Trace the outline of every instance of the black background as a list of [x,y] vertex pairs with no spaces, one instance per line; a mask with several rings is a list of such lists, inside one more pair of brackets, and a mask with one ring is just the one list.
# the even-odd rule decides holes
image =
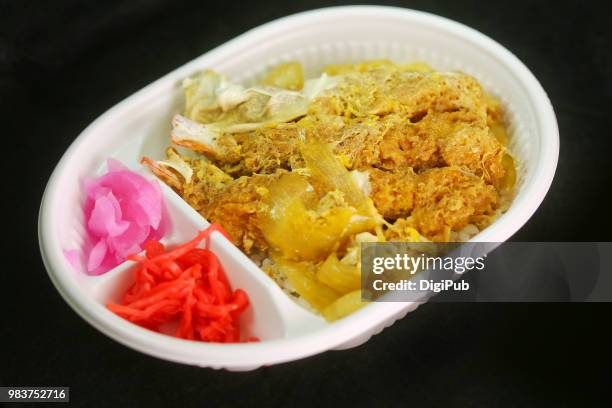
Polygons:
[[[277,17],[333,3],[294,1],[236,2],[118,1],[90,2],[56,0],[52,2],[0,1],[0,100],[3,182],[3,263],[0,267],[2,294],[0,325],[0,385],[70,385],[73,404],[83,406],[220,406],[240,403],[254,405],[341,405],[522,407],[527,406],[610,406],[611,367],[610,305],[601,304],[427,304],[357,349],[327,353],[303,360],[245,373],[234,373],[184,366],[162,361],[131,351],[100,334],[77,316],[52,287],[39,256],[36,227],[38,208],[46,181],[63,152],[84,127],[111,106],[172,69],[247,30]],[[514,52],[534,73],[548,93],[556,110],[561,136],[561,151],[555,181],[541,208],[513,239],[527,241],[609,241],[610,225],[610,159],[612,75],[610,14],[602,4],[519,1],[496,3],[481,1],[386,2],[439,14],[477,28]]]

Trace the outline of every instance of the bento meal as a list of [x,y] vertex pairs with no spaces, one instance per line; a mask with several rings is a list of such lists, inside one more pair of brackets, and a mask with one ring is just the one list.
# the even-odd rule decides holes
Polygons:
[[360,243],[388,241],[435,242],[466,241],[493,222],[511,204],[516,177],[515,164],[510,152],[501,104],[485,91],[476,79],[460,72],[438,72],[421,63],[402,65],[383,60],[369,62],[326,66],[320,76],[305,80],[302,66],[294,61],[277,66],[253,86],[244,86],[208,69],[184,81],[185,110],[172,119],[173,129],[164,161],[143,157],[143,163],[211,223],[220,224],[238,246],[282,287],[290,297],[331,321],[347,315],[363,305],[360,294]]

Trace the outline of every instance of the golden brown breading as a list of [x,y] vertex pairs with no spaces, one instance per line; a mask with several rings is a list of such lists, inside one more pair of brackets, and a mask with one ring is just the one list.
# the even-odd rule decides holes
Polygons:
[[368,170],[369,178],[372,189],[370,196],[376,208],[383,217],[387,219],[395,219],[409,216],[414,206],[414,200],[417,180],[418,176],[410,169],[403,171],[391,172],[373,168]]
[[270,185],[279,179],[285,171],[280,170],[272,174],[266,175],[256,174],[252,176],[242,176],[225,185],[225,188],[216,191],[209,199],[209,205],[201,210],[202,215],[211,222],[220,223],[232,238],[234,242],[248,253],[254,249],[263,250],[267,249],[267,245],[260,228],[260,217],[268,211],[266,200]]
[[493,184],[504,176],[502,161],[505,150],[488,127],[478,127],[469,122],[460,122],[455,113],[432,114],[427,115],[417,123],[406,121],[394,114],[378,120],[360,118],[343,121],[328,117],[313,119],[306,125],[302,122],[258,129],[254,131],[231,135],[226,134],[219,138],[214,158],[221,168],[229,174],[242,175],[257,173],[271,173],[280,168],[291,170],[302,167],[303,161],[299,152],[300,132],[310,132],[325,141],[332,144],[334,152],[349,169],[364,169],[375,167],[391,170],[411,168],[421,170],[447,166],[457,166],[484,178],[487,182]]
[[420,120],[416,125],[408,121],[388,120],[389,124],[379,144],[379,155],[378,160],[375,164],[379,167],[389,170],[411,168],[416,170],[432,168],[443,165],[439,152],[439,140],[447,134],[440,123],[427,119]]
[[219,136],[214,146],[209,146],[209,154],[223,170],[233,175],[246,175],[256,173],[273,173],[277,168],[292,169],[300,167],[302,162],[299,152],[300,134],[310,132],[334,146],[334,152],[350,170],[377,167],[390,170],[413,167],[416,171],[444,166],[458,166],[483,178],[492,185],[505,175],[501,161],[505,150],[491,130],[502,115],[495,101],[483,93],[478,83],[472,77],[457,73],[426,73],[406,72],[384,65],[380,68],[348,76],[336,87],[313,101],[307,116],[298,122],[286,123],[262,127],[252,131],[235,134],[226,133]]
[[459,230],[482,216],[493,215],[498,196],[493,186],[487,184],[480,178],[455,167],[447,167],[428,170],[418,176],[415,195],[414,208],[411,214],[412,221],[419,232],[430,239],[438,241],[448,240],[448,236],[451,230]]
[[[142,163],[146,165],[152,172],[173,189],[186,200],[189,205],[199,212],[209,205],[211,197],[218,191],[224,189],[234,179],[205,158],[193,158],[188,156],[180,155],[174,148],[169,148],[165,151],[169,162],[157,162],[147,157],[142,158]],[[163,163],[169,163],[172,156],[176,158],[192,171],[191,177],[187,181],[184,175]]]
[[[444,167],[428,170],[418,174],[409,168],[392,172],[370,167],[367,171],[372,191],[370,196],[377,210],[384,218],[392,220],[408,217],[421,234],[433,240],[446,240],[450,230],[459,230],[469,223],[478,221],[483,216],[492,215],[499,196],[493,186],[488,185],[480,178],[455,167]],[[271,174],[255,174],[234,179],[207,160],[183,157],[184,162],[193,169],[193,176],[188,182],[168,168],[149,164],[153,171],[176,190],[189,204],[211,222],[221,223],[239,247],[250,253],[252,249],[264,250],[268,247],[260,229],[260,218],[268,209],[266,201],[269,187],[287,172],[281,169]],[[318,196],[326,195],[326,190],[311,179],[314,190]]]
[[255,173],[271,173],[281,168],[289,169],[295,166],[296,161],[300,160],[298,144],[298,128],[293,122],[272,127],[264,127],[253,131],[235,134],[225,134],[218,139],[214,158],[227,173],[238,175],[247,175]]
[[455,130],[444,138],[439,139],[439,144],[440,152],[443,162],[447,165],[459,167],[485,179],[487,182],[492,184],[503,178],[505,171],[502,161],[505,151],[503,147],[488,128],[476,128],[462,124],[456,126]]
[[468,223],[476,221],[479,216],[492,214],[498,199],[498,194],[492,186],[486,184],[483,180],[456,167],[445,167],[425,171],[420,174],[416,174],[410,169],[403,171],[385,171],[373,168],[368,170],[372,191],[370,195],[376,208],[384,218],[392,220],[408,217],[412,215],[416,226],[425,236],[438,239],[444,235],[447,226],[453,230],[460,229]]
[[[181,160],[194,171],[189,181],[173,169],[145,157],[142,161],[159,177],[172,188],[192,207],[210,222],[221,224],[233,239],[234,243],[249,253],[252,249],[266,249],[267,245],[258,226],[258,216],[267,210],[265,199],[268,192],[268,187],[280,177],[285,171],[279,170],[272,174],[257,174],[250,176],[243,176],[235,179],[230,176],[206,159],[191,158],[186,156],[181,156]],[[172,154],[169,149],[166,155]]]
[[457,73],[443,73],[435,72],[427,73],[405,72],[381,68],[359,74],[349,75],[334,89],[314,100],[310,108],[310,114],[330,114],[334,115],[364,117],[373,115],[380,116],[396,113],[415,119],[429,111],[438,112],[451,112],[458,111],[471,112],[486,121],[486,107],[482,89],[476,80],[468,75]]
[[[390,63],[369,65],[363,69],[348,69],[338,85],[311,101],[308,114],[298,121],[270,124],[239,133],[215,134],[211,141],[201,135],[197,141],[206,145],[200,151],[211,159],[182,158],[194,174],[188,181],[171,168],[147,162],[154,172],[181,194],[188,203],[210,221],[220,223],[246,252],[268,249],[259,225],[261,216],[268,211],[267,196],[269,187],[284,173],[297,170],[302,176],[308,174],[300,149],[304,140],[310,137],[326,142],[345,167],[368,172],[373,204],[383,217],[413,227],[423,236],[436,241],[448,240],[452,231],[458,231],[470,223],[484,228],[491,220],[499,206],[499,187],[514,184],[514,178],[506,183],[514,168],[504,146],[506,138],[502,112],[498,102],[484,93],[475,78],[459,73],[417,72],[403,70]],[[203,131],[197,123],[182,121],[181,136]],[[311,183],[319,198],[330,192],[325,187]],[[247,105],[239,105],[241,118],[246,116]]]

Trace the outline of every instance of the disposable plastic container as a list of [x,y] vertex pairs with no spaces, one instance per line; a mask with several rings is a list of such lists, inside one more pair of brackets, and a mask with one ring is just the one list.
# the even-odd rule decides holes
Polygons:
[[[59,292],[75,311],[100,331],[133,349],[164,359],[206,367],[247,370],[306,357],[331,349],[340,350],[360,345],[417,307],[417,303],[374,303],[346,318],[331,324],[290,300],[275,283],[238,249],[218,234],[213,237],[213,249],[219,256],[233,287],[246,289],[253,305],[242,321],[243,330],[262,339],[259,343],[235,344],[215,344],[180,340],[144,329],[122,319],[105,308],[104,303],[115,299],[129,283],[131,263],[125,263],[104,275],[93,277],[72,270],[62,250],[79,248],[85,236],[81,211],[83,199],[82,180],[105,170],[106,159],[112,156],[149,179],[155,178],[138,162],[144,155],[160,159],[169,141],[171,116],[182,111],[183,96],[180,81],[204,68],[210,68],[248,84],[261,76],[269,67],[282,61],[297,60],[304,65],[307,78],[317,75],[325,64],[386,58],[401,62],[424,61],[438,70],[459,70],[475,76],[487,90],[501,99],[510,123],[511,149],[518,161],[518,192],[510,209],[474,239],[481,241],[501,242],[507,239],[527,221],[541,203],[551,183],[557,164],[559,141],[556,119],[549,100],[535,77],[511,52],[482,34],[461,24],[426,13],[390,7],[353,6],[322,9],[289,16],[258,27],[201,56],[158,80],[116,105],[87,127],[65,153],[49,180],[42,202],[39,218],[39,237],[42,256],[50,277]],[[181,243],[209,224],[166,186],[162,185],[173,227],[165,242]]]

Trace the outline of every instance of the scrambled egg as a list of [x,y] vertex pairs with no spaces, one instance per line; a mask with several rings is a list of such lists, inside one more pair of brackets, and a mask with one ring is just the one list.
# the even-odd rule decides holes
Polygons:
[[490,224],[509,203],[516,177],[514,161],[508,151],[502,109],[497,101],[485,93],[476,79],[458,72],[436,72],[423,64],[399,65],[384,61],[328,66],[320,77],[304,81],[300,64],[288,63],[275,68],[259,85],[246,89],[209,70],[185,82],[186,112],[173,120],[172,143],[197,153],[194,158],[169,147],[166,161],[142,160],[209,221],[221,224],[247,254],[268,256],[269,271],[286,285],[331,320],[343,316],[356,302],[358,257],[354,255],[360,239],[423,241],[447,241],[468,231],[473,234]]

